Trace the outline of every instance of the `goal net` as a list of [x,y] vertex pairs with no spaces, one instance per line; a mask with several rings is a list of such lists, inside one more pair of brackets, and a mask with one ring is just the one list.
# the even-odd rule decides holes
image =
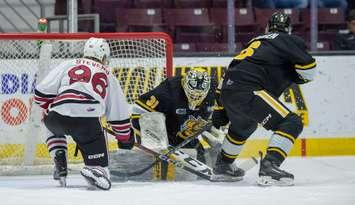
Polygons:
[[[34,34],[0,34],[0,83],[1,87],[0,102],[1,121],[0,126],[0,175],[9,174],[17,174],[15,170],[22,172],[28,167],[32,170],[36,167],[45,166],[52,163],[49,156],[43,135],[43,125],[40,121],[41,113],[37,105],[33,105],[34,87],[50,70],[63,61],[70,59],[82,57],[84,44],[89,37],[98,37],[107,39],[111,50],[110,68],[119,81],[129,103],[132,104],[138,96],[152,89],[168,76],[172,75],[172,42],[169,36],[163,33],[112,33],[82,34]],[[82,162],[81,156],[74,157],[75,144],[69,140],[68,150],[69,163]],[[113,139],[109,144],[109,150],[117,149],[116,143]]]

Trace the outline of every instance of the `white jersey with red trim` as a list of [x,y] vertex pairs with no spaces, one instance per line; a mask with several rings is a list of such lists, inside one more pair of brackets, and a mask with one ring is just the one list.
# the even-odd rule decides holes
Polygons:
[[77,117],[99,117],[106,115],[108,121],[113,121],[114,124],[126,125],[129,118],[129,106],[123,93],[118,81],[109,70],[109,68],[95,61],[84,58],[80,58],[63,62],[55,68],[36,86],[35,95],[35,102],[39,104],[41,107],[50,111],[54,111],[64,116]]

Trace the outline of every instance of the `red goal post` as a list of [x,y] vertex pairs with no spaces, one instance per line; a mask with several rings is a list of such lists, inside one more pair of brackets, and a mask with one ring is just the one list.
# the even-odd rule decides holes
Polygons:
[[[0,114],[0,175],[2,172],[1,167],[17,165],[19,166],[50,163],[49,157],[42,135],[42,125],[39,121],[40,115],[32,103],[34,85],[43,78],[50,70],[64,60],[82,57],[83,47],[86,40],[91,37],[105,38],[109,43],[111,51],[110,68],[119,81],[128,101],[132,104],[139,95],[152,89],[168,76],[172,76],[173,70],[173,45],[170,36],[164,33],[154,32],[147,33],[84,33],[62,34],[58,33],[42,34],[38,33],[8,34],[0,34]],[[73,157],[74,146],[69,143],[69,162],[82,161]]]

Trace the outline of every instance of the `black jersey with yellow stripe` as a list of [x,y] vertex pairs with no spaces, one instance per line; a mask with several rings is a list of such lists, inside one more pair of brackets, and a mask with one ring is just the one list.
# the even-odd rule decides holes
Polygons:
[[303,71],[312,69],[316,67],[316,61],[307,51],[305,42],[297,36],[284,33],[270,33],[255,38],[250,41],[245,49],[235,56],[229,67],[224,80],[223,89],[234,88],[232,87],[243,85],[259,89],[263,89],[267,90],[277,97],[288,87],[293,83],[297,83],[299,84],[309,82],[300,76],[298,71]]
[[211,87],[207,96],[198,108],[194,110],[191,110],[188,105],[188,100],[185,94],[181,84],[181,76],[177,76],[168,78],[164,81],[158,86],[149,92],[142,95],[135,101],[136,105],[148,112],[160,112],[164,114],[166,119],[166,126],[170,144],[175,145],[183,141],[184,136],[179,136],[179,132],[184,130],[190,119],[191,120],[201,119],[208,120],[212,113],[216,98],[215,93],[216,86],[214,82],[212,83]]

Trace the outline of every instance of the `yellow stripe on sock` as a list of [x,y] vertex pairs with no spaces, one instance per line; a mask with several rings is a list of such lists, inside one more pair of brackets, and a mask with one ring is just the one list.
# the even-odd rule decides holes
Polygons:
[[245,143],[245,139],[244,141],[238,141],[234,139],[228,134],[226,136],[228,141],[234,144],[238,145],[242,145]]
[[277,152],[285,158],[288,156],[284,153],[285,152],[280,149],[275,147],[272,148],[267,148],[267,151],[273,151]]
[[237,155],[230,155],[226,153],[223,151],[222,154],[226,157],[231,159],[235,159],[239,156]]
[[292,143],[294,143],[296,139],[296,138],[291,135],[281,131],[275,131],[275,134],[277,134],[288,139],[292,141]]

